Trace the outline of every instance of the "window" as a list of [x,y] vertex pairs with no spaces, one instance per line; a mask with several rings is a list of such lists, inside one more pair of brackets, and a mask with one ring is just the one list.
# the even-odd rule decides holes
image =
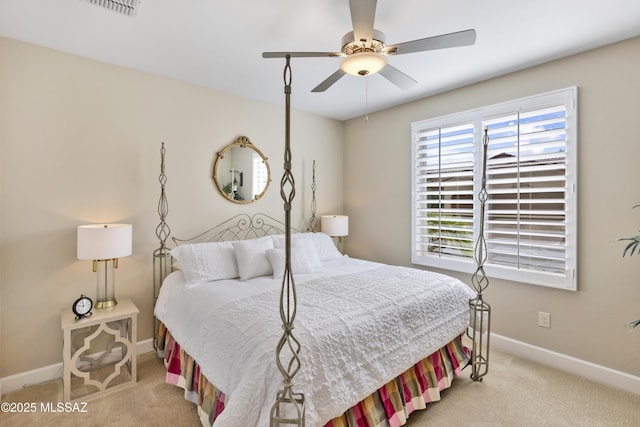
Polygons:
[[576,290],[576,173],[577,167],[576,142],[576,87],[443,117],[412,123],[412,188],[412,263],[466,272],[475,271],[474,248],[480,228],[480,204],[477,196],[481,188],[483,155],[482,142],[485,129],[488,136],[486,183],[488,198],[485,208],[484,234],[487,244],[486,274],[493,277],[572,290]]

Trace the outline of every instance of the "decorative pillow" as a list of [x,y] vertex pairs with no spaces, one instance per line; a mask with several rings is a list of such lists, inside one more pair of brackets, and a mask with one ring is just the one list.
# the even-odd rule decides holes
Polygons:
[[179,246],[171,250],[171,256],[176,259],[184,275],[186,283],[186,287],[189,288],[211,281],[237,278],[239,274],[233,246],[230,242],[213,242],[207,243],[186,244]]
[[313,237],[320,261],[327,261],[335,259],[343,256],[338,250],[334,242],[330,236],[325,233],[317,232],[318,233],[313,233]]
[[[291,258],[291,270],[293,274],[303,273],[313,273],[313,268],[305,252],[300,248],[292,247]],[[275,248],[266,250],[267,256],[272,267],[274,279],[282,278],[284,274],[285,264],[285,248]]]
[[265,252],[269,249],[273,249],[273,240],[269,237],[240,241],[234,241],[233,244],[235,251],[240,279],[242,281],[257,277],[271,275],[273,271],[270,263]]

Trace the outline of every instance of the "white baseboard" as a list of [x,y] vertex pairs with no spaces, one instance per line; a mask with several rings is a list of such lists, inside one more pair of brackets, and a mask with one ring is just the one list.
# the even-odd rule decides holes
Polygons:
[[491,345],[507,353],[542,364],[604,384],[613,388],[622,389],[640,395],[640,377],[629,374],[559,353],[535,346],[503,336],[491,333]]
[[[61,362],[51,365],[25,372],[5,377],[0,379],[0,396],[6,393],[21,389],[28,386],[42,383],[62,377],[63,373],[63,364]],[[154,351],[153,344],[153,339],[146,340],[137,342],[136,347],[137,356],[149,352]]]

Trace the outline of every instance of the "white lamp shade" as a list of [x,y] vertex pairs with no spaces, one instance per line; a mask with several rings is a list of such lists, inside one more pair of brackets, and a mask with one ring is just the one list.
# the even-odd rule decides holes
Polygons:
[[77,258],[83,260],[104,260],[118,258],[131,255],[132,251],[132,224],[93,224],[87,225],[79,226],[77,230]]
[[349,225],[348,216],[342,215],[325,215],[321,217],[321,231],[333,237],[338,237],[347,236],[348,234]]

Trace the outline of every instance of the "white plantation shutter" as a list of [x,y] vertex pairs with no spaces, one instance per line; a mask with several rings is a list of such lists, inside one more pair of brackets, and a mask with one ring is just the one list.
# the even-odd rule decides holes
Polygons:
[[416,204],[416,250],[419,255],[433,254],[438,256],[445,255],[468,257],[472,256],[473,237],[473,193],[474,177],[473,173],[474,155],[474,128],[472,123],[426,130],[417,134],[417,146],[415,152]]
[[481,170],[473,165],[480,164],[483,132],[487,129],[489,140],[487,160],[487,190],[489,197],[486,205],[485,234],[488,255],[486,270],[489,276],[542,285],[575,290],[576,236],[576,118],[575,109],[576,89],[572,88],[445,117],[412,124],[413,152],[412,263],[469,272],[475,268],[473,253],[479,227],[479,203],[476,197],[480,189]]
[[519,112],[484,121],[482,127],[488,129],[489,141],[487,166],[487,189],[488,193],[486,238],[488,249],[488,263],[530,270],[564,274],[566,267],[566,208],[565,204],[566,178],[566,109],[563,104],[552,107]]

